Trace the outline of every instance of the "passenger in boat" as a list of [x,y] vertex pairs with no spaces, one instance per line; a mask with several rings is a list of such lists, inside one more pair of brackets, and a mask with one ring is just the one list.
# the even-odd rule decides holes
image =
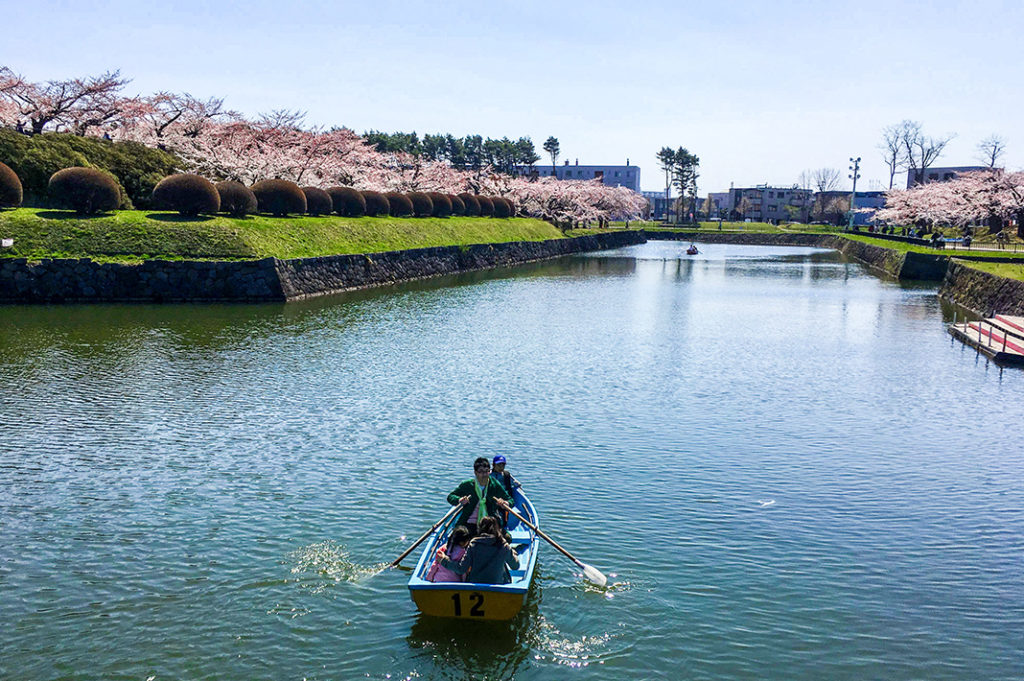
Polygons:
[[689,247],[686,252],[689,255],[695,255],[699,253],[699,252],[696,246],[692,243]]
[[472,536],[466,526],[460,525],[453,529],[446,546],[439,547],[436,553],[434,561],[427,572],[426,579],[432,582],[463,582],[463,577],[441,565],[442,556],[447,555],[453,560],[458,561],[464,556]]
[[492,461],[492,468],[491,477],[497,480],[503,487],[510,498],[514,498],[513,496],[514,490],[520,488],[521,484],[514,478],[510,472],[506,471],[507,460],[505,456],[499,454],[494,457]]
[[499,511],[507,511],[511,506],[511,498],[500,482],[491,477],[491,465],[485,457],[478,457],[474,462],[474,477],[463,482],[447,496],[448,503],[454,506],[461,504],[463,507],[456,524],[466,525],[472,534],[476,536],[479,523],[484,517],[497,515]]
[[[514,490],[521,487],[521,484],[508,472],[505,469],[507,461],[505,456],[499,454],[494,457],[492,461],[492,468],[491,477],[500,483],[514,504]],[[502,510],[498,516],[503,528],[507,526],[509,514],[507,510]]]
[[464,575],[466,581],[483,584],[506,584],[511,582],[510,569],[519,569],[519,556],[508,543],[502,533],[499,520],[493,516],[486,516],[480,521],[479,528],[480,534],[471,541],[465,554],[457,561],[446,555],[441,553],[441,565],[459,575]]

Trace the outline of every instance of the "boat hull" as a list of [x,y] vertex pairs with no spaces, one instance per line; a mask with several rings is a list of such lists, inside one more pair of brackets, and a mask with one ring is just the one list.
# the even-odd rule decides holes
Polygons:
[[526,599],[526,594],[494,592],[460,587],[451,589],[411,590],[412,598],[421,613],[432,616],[465,619],[494,620],[509,620],[516,616],[522,608]]

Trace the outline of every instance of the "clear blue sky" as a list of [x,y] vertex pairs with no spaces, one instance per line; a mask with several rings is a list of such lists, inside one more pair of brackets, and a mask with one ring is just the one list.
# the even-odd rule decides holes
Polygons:
[[1024,29],[1024,4],[1020,0],[811,2],[741,0],[714,5],[704,2],[400,2],[332,3],[252,1],[247,3],[33,2],[0,1],[4,24],[0,61],[35,81],[91,74],[118,68],[132,80],[127,92],[186,91],[200,97],[223,96],[228,106],[248,114],[284,108],[304,110],[310,123],[345,125],[359,132],[369,129],[532,137],[538,149],[549,134],[559,138],[564,158],[599,164],[623,163],[627,157],[642,167],[644,190],[664,187],[654,154],[663,146],[685,146],[701,157],[700,193],[759,183],[793,184],[803,168],[836,167],[846,176],[849,156],[863,156],[862,188],[889,182],[877,148],[882,127],[907,118],[923,122],[926,133],[956,133],[940,165],[972,165],[978,140],[997,132],[1008,141],[1007,168],[1024,166],[1024,73],[1020,42]]

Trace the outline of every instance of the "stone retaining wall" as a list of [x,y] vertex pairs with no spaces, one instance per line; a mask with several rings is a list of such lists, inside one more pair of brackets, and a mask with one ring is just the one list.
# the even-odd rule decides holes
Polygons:
[[994,275],[952,261],[940,289],[940,296],[960,305],[983,317],[988,317],[997,314],[1024,315],[1024,282]]
[[290,300],[326,294],[339,291],[410,280],[458,272],[509,266],[583,252],[607,249],[643,243],[645,239],[642,232],[631,230],[579,237],[533,242],[514,242],[474,245],[463,247],[439,247],[354,255],[345,255],[278,261],[278,272],[286,298]]
[[0,259],[0,301],[21,303],[122,301],[143,302],[252,300],[283,300],[282,288],[276,272],[275,259],[271,258],[255,261],[146,261],[141,264],[97,263],[89,259],[45,259],[35,263],[19,257],[15,259]]
[[344,255],[286,260],[271,258],[255,261],[146,261],[138,265],[97,263],[89,259],[45,259],[35,263],[23,258],[0,259],[0,302],[34,303],[127,301],[148,302],[285,301],[352,289],[445,274],[519,264],[581,252],[621,247],[645,242],[643,232],[626,230],[617,232],[566,239],[428,248],[361,255]]

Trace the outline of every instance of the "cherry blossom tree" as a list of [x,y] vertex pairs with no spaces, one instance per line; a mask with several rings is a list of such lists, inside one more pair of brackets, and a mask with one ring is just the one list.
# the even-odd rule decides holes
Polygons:
[[0,69],[0,94],[17,108],[16,129],[31,134],[39,134],[48,129],[67,129],[82,135],[90,127],[102,124],[116,117],[120,110],[120,100],[119,93],[129,81],[121,77],[119,71],[106,72],[100,76],[32,83],[17,75],[6,66]]
[[988,221],[993,231],[998,231],[1007,220],[1016,219],[1018,226],[1018,234],[1024,238],[1021,227],[1024,222],[1024,172],[1007,173],[998,170],[964,173],[949,181],[928,183],[906,190],[896,190],[886,193],[886,207],[876,213],[876,218],[899,224],[922,223],[937,226],[954,226],[959,227]]
[[251,120],[225,107],[222,98],[201,99],[186,93],[159,92],[149,96],[121,97],[121,91],[127,82],[117,70],[95,77],[31,84],[8,67],[0,67],[0,124],[32,135],[48,130],[68,131],[80,135],[104,135],[116,140],[129,140],[175,153],[187,170],[214,180],[235,180],[250,184],[263,179],[287,179],[305,185],[324,187],[340,184],[375,191],[433,191],[455,194],[467,191],[511,199],[520,214],[541,218],[562,226],[596,221],[602,223],[615,219],[637,219],[645,213],[646,201],[639,195],[622,187],[607,187],[598,181],[573,181],[544,178],[535,180],[498,173],[482,159],[459,169],[451,158],[432,158],[399,151],[382,152],[347,128],[306,127],[302,112],[279,109]]

